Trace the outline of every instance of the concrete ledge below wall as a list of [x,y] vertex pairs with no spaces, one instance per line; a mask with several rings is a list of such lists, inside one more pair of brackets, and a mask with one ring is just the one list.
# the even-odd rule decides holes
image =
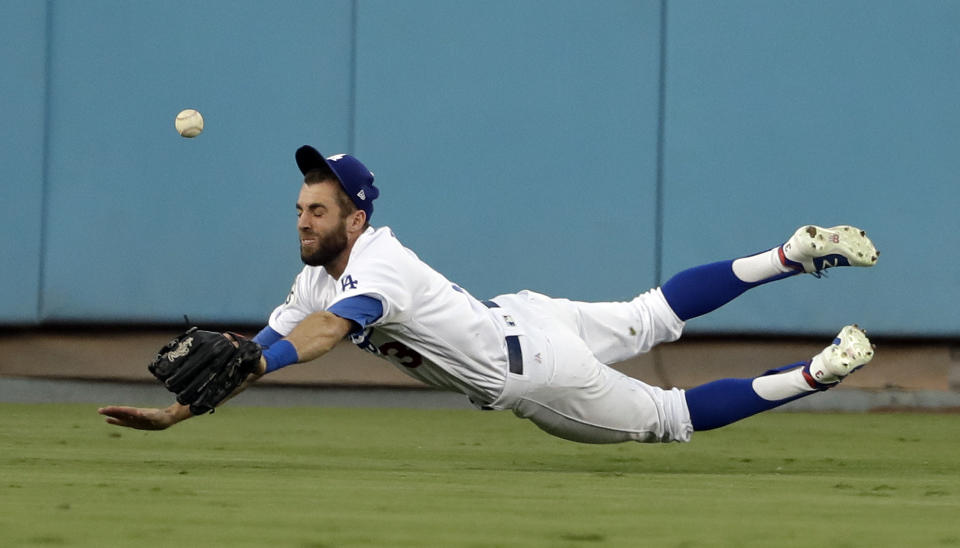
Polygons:
[[[157,350],[176,333],[176,329],[131,330],[97,329],[49,329],[0,331],[0,376],[54,379],[128,381],[153,381],[145,367]],[[771,368],[806,359],[821,350],[828,341],[801,339],[759,339],[730,336],[702,338],[692,337],[656,348],[652,352],[614,366],[625,373],[660,387],[692,387],[722,377],[751,377]],[[843,388],[849,389],[951,392],[960,392],[960,344],[943,341],[877,340],[878,352],[873,362],[846,381]],[[423,385],[387,363],[344,343],[322,359],[281,370],[263,379],[263,386],[273,385],[346,387],[415,388]]]
[[[230,402],[229,406],[280,407],[312,406],[318,407],[357,408],[476,409],[463,395],[427,388],[344,387],[262,384],[258,383]],[[0,377],[0,403],[28,404],[43,403],[89,403],[91,418],[95,407],[112,404],[152,407],[164,407],[172,402],[172,396],[156,382],[148,382]],[[960,392],[891,389],[881,390],[840,388],[788,403],[777,411],[831,412],[960,412]]]

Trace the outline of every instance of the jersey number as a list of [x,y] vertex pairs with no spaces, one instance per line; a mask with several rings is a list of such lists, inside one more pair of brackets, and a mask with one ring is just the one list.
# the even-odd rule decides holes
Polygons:
[[396,360],[402,366],[413,369],[421,365],[423,360],[420,354],[399,342],[395,341],[390,341],[380,346],[379,350],[381,354],[388,356]]

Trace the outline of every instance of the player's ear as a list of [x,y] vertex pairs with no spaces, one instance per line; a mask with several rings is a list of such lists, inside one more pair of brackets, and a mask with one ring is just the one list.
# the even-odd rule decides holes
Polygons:
[[348,216],[348,227],[351,232],[361,232],[366,223],[366,214],[363,210],[357,209]]

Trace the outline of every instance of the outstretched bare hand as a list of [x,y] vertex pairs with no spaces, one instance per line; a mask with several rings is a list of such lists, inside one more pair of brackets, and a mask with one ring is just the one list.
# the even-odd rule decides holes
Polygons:
[[164,409],[150,408],[141,408],[121,406],[109,406],[98,409],[98,413],[105,416],[107,423],[120,426],[143,430],[163,430],[191,416],[188,406],[176,403]]

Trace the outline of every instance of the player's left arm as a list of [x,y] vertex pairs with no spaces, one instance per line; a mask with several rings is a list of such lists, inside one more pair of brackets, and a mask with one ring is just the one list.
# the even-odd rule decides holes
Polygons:
[[98,413],[106,417],[106,422],[110,424],[142,430],[163,430],[193,416],[188,406],[175,402],[166,408],[143,408],[112,405],[99,408]]
[[[283,358],[290,362],[301,363],[316,359],[330,351],[356,327],[355,322],[341,317],[331,312],[325,310],[308,315],[282,340],[288,342],[296,352]],[[99,414],[104,415],[109,424],[144,430],[164,430],[193,416],[189,406],[176,402],[165,408],[144,408],[121,406],[109,406],[98,409]],[[271,369],[268,365],[268,355],[262,356],[257,369],[228,397],[221,404],[237,395]],[[275,343],[270,348],[282,346]]]
[[327,353],[348,335],[359,332],[383,317],[384,307],[379,299],[365,295],[353,295],[335,302],[326,309],[312,313],[298,323],[287,336],[274,341],[263,352],[266,365],[264,372],[268,373],[292,364],[311,361]]
[[354,329],[354,323],[327,310],[323,310],[309,315],[297,325],[285,339],[291,343],[295,349],[298,358],[297,363],[307,362],[320,357],[330,351]]
[[[194,416],[190,410],[190,406],[174,401],[171,405],[165,408],[143,408],[127,406],[110,405],[98,409],[98,413],[105,416],[107,423],[114,425],[143,430],[163,430]],[[220,406],[244,390],[263,375],[266,369],[266,361],[262,356],[257,367],[237,389],[221,402]],[[232,334],[224,334],[227,338],[233,340]]]

